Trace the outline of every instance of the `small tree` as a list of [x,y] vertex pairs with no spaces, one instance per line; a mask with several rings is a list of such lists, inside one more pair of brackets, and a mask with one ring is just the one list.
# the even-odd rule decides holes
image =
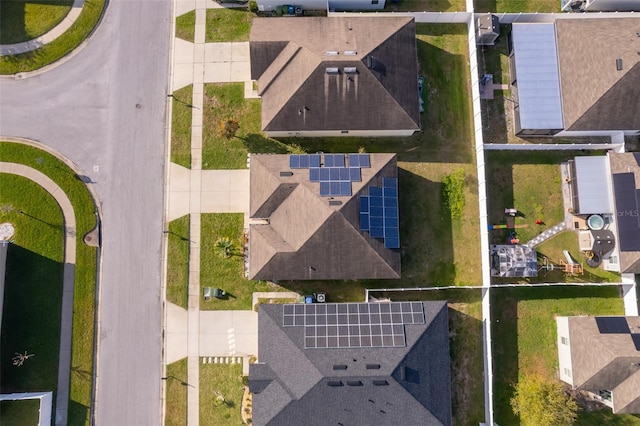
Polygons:
[[549,381],[537,375],[524,375],[515,386],[515,394],[510,401],[514,414],[519,415],[522,426],[562,426],[574,424],[577,414],[577,403],[563,388],[562,383]]
[[230,258],[233,253],[235,249],[235,244],[230,238],[226,237],[221,237],[216,241],[214,246],[216,251],[221,257],[226,258]]
[[237,120],[231,119],[227,119],[229,120],[222,121],[220,127],[220,135],[227,139],[231,139],[235,137],[238,130],[239,130],[240,126]]

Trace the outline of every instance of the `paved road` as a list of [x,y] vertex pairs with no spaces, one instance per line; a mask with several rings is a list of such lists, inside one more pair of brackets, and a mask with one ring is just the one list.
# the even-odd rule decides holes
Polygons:
[[0,80],[0,135],[32,138],[56,149],[77,164],[84,174],[92,178],[103,209],[103,256],[101,291],[101,329],[98,374],[98,394],[96,420],[99,425],[158,425],[161,412],[160,384],[161,366],[161,239],[162,235],[164,127],[169,62],[171,1],[167,0],[112,0],[102,25],[87,47],[63,65],[39,76],[17,81]]

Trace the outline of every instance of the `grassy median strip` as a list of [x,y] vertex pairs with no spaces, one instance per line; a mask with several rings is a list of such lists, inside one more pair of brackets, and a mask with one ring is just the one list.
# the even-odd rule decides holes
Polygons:
[[58,184],[69,198],[73,206],[76,219],[77,240],[75,274],[73,327],[69,409],[68,424],[89,424],[93,370],[95,302],[97,255],[97,249],[86,245],[83,240],[84,235],[95,227],[96,222],[94,201],[80,177],[65,164],[53,156],[35,147],[16,143],[0,142],[0,161],[24,164],[45,174]]
[[192,100],[193,86],[189,85],[174,92],[172,98],[172,126],[171,149],[171,161],[184,167],[191,168],[191,137],[192,115]]
[[78,18],[71,27],[63,34],[50,43],[40,48],[30,52],[16,55],[0,56],[0,74],[14,74],[20,72],[32,71],[50,64],[69,54],[72,50],[79,46],[90,34],[98,23],[106,5],[106,0],[85,0],[82,11]]
[[180,38],[186,41],[193,43],[195,35],[195,11],[191,11],[182,15],[181,15],[176,18],[176,37]]
[[187,215],[169,222],[168,239],[168,255],[167,278],[167,286],[166,297],[168,301],[184,308],[187,309],[188,289],[189,257],[190,233],[190,216]]
[[243,391],[242,370],[242,364],[200,364],[200,389],[199,396],[200,418],[200,424],[205,425],[239,425],[243,424],[241,416],[241,407]]
[[186,385],[188,372],[187,365],[187,358],[183,359],[167,365],[166,370],[166,399],[165,426],[187,426],[187,394],[188,390]]

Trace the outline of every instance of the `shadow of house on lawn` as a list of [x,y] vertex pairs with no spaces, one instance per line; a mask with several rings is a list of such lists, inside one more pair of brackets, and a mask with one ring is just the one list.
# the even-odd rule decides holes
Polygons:
[[[0,339],[0,393],[56,390],[59,358],[62,294],[63,264],[46,258],[12,243],[8,249],[5,282],[2,327]],[[24,354],[26,352],[35,356],[26,360],[22,366],[14,366],[12,360],[16,353]]]
[[[35,39],[43,34],[31,34],[27,32],[27,25],[26,21],[29,14],[33,14],[33,11],[29,12],[26,6],[30,4],[35,5],[66,6],[70,7],[73,3],[73,0],[14,0],[10,1],[2,1],[0,4],[0,25],[6,35],[0,36],[0,44],[11,44],[29,41]],[[50,28],[55,27],[65,18],[66,14],[56,22],[51,22]]]

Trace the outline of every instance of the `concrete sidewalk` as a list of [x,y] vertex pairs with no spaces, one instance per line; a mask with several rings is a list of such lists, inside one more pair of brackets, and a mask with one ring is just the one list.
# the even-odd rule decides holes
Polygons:
[[58,381],[56,392],[56,404],[55,425],[67,425],[70,384],[71,362],[72,330],[76,248],[76,222],[73,207],[68,197],[58,185],[46,175],[30,167],[21,164],[0,162],[0,173],[12,174],[24,177],[43,187],[57,202],[63,213],[65,228],[64,262],[63,273],[63,287],[61,317]]

